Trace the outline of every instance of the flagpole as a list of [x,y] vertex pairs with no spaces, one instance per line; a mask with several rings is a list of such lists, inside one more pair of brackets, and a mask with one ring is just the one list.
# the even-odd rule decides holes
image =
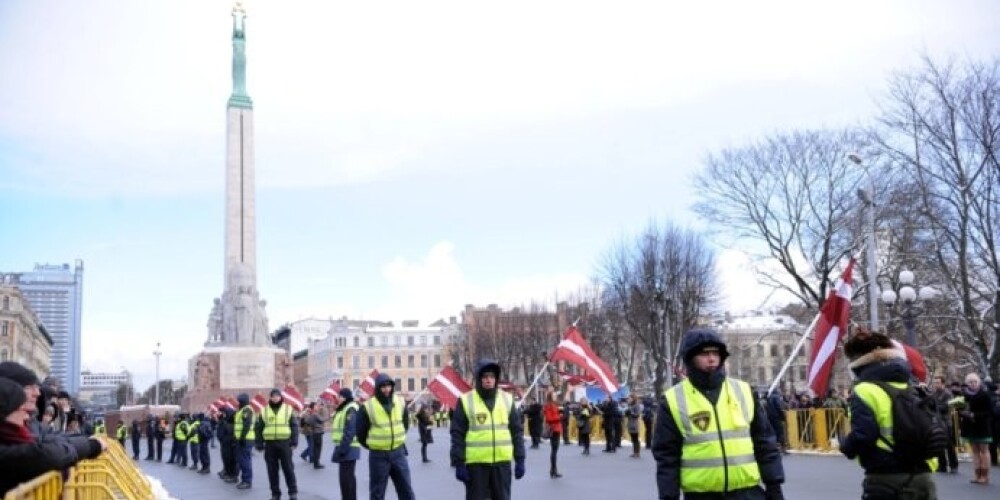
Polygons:
[[774,390],[790,366],[794,359],[802,348],[806,340],[815,327],[822,313],[820,312],[815,316],[813,320],[804,332],[774,380],[767,391],[766,396],[769,396]]
[[426,393],[427,393],[428,389],[426,386],[424,389],[413,398],[407,407],[409,407],[413,405]]
[[[547,360],[543,366],[538,372],[534,378],[533,382],[531,383],[525,393],[526,396],[530,394],[531,391],[536,385],[541,376],[550,364],[551,362]],[[519,408],[523,406],[524,398],[522,398],[518,403]]]

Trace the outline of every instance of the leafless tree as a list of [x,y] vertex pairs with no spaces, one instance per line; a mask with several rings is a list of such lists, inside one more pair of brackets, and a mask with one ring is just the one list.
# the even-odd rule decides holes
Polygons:
[[996,340],[997,327],[1000,323],[1000,259],[997,252],[997,239],[1000,235],[1000,163],[997,155],[1000,144],[1000,62],[959,64],[955,63],[938,64],[926,57],[919,69],[899,74],[891,80],[889,94],[880,116],[877,142],[894,166],[912,178],[914,189],[912,195],[918,202],[920,219],[932,234],[933,246],[931,250],[946,297],[963,323],[960,328],[945,332],[954,348],[975,358],[977,366],[997,380],[1000,375],[1000,355]]
[[[700,198],[693,209],[708,221],[724,246],[737,245],[755,259],[757,277],[761,284],[775,290],[788,291],[810,309],[818,309],[827,295],[828,277],[837,270],[839,260],[854,248],[860,206],[855,195],[865,172],[847,160],[848,153],[865,150],[866,144],[861,133],[851,130],[834,131],[822,130],[773,135],[749,146],[726,149],[707,158],[705,168],[694,177],[694,185]],[[777,263],[780,270],[769,270],[771,262]]]
[[717,298],[714,253],[699,234],[668,223],[661,227],[651,222],[646,230],[633,241],[622,241],[608,251],[599,270],[603,287],[606,291],[604,308],[619,314],[629,333],[649,351],[655,361],[654,391],[659,394],[670,381],[670,370],[682,333],[696,323],[704,308]]

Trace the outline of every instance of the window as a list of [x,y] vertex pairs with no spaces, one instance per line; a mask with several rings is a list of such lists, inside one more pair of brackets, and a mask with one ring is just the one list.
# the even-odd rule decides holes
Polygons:
[[374,347],[374,337],[368,337],[367,340],[367,346],[370,347]]
[[360,368],[360,356],[358,355],[353,355],[352,358],[352,368],[356,369]]
[[2,321],[4,322],[0,322],[0,336],[7,337],[9,336],[9,322],[7,321]]
[[10,308],[10,297],[8,296],[4,296],[3,299],[3,310],[9,310]]
[[773,343],[770,347],[770,353],[771,357],[777,357],[778,355],[778,345]]
[[765,368],[761,367],[759,367],[757,371],[757,381],[755,382],[761,383],[767,379],[766,375]]
[[784,357],[787,359],[791,356],[792,346],[787,344],[783,346]]
[[339,369],[343,369],[343,364],[344,360],[343,356],[337,356],[336,359],[336,368]]
[[9,361],[9,356],[8,351],[7,349],[3,349],[1,350],[0,351],[0,362]]
[[388,346],[388,337],[384,335],[381,338],[381,345],[384,346]]
[[427,344],[427,339],[426,335],[421,335],[419,338],[419,345],[423,346]]
[[375,356],[368,356],[368,368],[374,369],[375,367]]
[[394,378],[395,387],[397,390],[402,387],[402,383],[400,378],[396,378],[395,380]]
[[383,355],[381,362],[382,360],[381,366],[384,370],[385,369],[389,367],[389,359],[387,355]]
[[407,337],[407,345],[410,346],[414,346],[415,344],[415,339],[413,335]]
[[764,356],[764,346],[759,344],[756,347],[756,354],[759,358]]
[[421,390],[425,390],[427,387],[427,378],[425,377],[420,378]]
[[421,368],[425,368],[427,367],[428,359],[428,355],[423,353],[420,357],[420,366]]
[[394,358],[394,365],[397,369],[402,367],[402,356],[400,355],[395,355]]
[[358,336],[354,336],[353,339],[353,347],[359,347],[359,340],[360,340]]
[[407,390],[411,392],[415,391],[415,379],[411,377],[407,379]]
[[394,345],[396,346],[400,346],[401,344],[401,336],[399,335],[395,335],[394,338]]
[[435,345],[436,346],[441,344],[441,339],[439,335],[435,335],[434,337],[433,335],[433,345]]
[[434,357],[434,367],[436,368],[441,366],[441,358],[440,354],[435,354]]
[[415,356],[413,355],[408,355],[407,360],[407,367],[410,368],[414,368],[415,362]]

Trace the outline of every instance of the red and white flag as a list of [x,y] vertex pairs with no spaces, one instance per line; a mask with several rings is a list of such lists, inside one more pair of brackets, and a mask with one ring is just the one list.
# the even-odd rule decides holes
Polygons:
[[297,411],[302,411],[305,406],[304,398],[294,385],[288,384],[281,392],[284,401]]
[[575,326],[571,326],[551,356],[550,361],[565,361],[575,364],[596,378],[597,384],[610,394],[618,391],[619,383],[609,365],[596,355],[583,338]]
[[808,381],[810,387],[817,396],[825,397],[834,361],[836,348],[838,344],[847,333],[853,289],[853,281],[852,276],[855,260],[852,258],[821,308],[811,349]]
[[262,393],[257,393],[250,402],[250,405],[255,413],[260,413],[267,403],[267,399]]
[[223,404],[227,407],[231,409],[235,410],[239,407],[239,403],[237,399],[233,397],[230,396],[229,398],[225,400]]
[[569,385],[593,385],[597,383],[597,379],[595,376],[587,374],[577,375],[557,370],[558,375],[562,378],[563,381]]
[[922,383],[926,383],[928,372],[926,364],[923,357],[916,348],[893,339],[892,342],[896,350],[904,353],[911,368],[911,373],[916,380]]
[[356,398],[360,403],[374,395],[375,385],[375,380],[379,373],[377,369],[373,369],[371,373],[365,378],[359,386],[357,391]]
[[434,378],[427,386],[428,391],[436,397],[441,403],[450,408],[456,408],[458,399],[464,394],[472,389],[470,385],[464,381],[455,369],[450,366],[445,366]]
[[340,380],[333,380],[329,386],[321,393],[319,397],[335,405],[339,404],[340,400],[340,395],[339,393],[341,389]]

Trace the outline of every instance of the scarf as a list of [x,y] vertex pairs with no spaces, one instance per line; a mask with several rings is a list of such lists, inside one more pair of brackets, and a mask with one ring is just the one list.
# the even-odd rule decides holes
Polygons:
[[3,420],[0,424],[0,442],[8,444],[30,444],[35,442],[35,440],[26,426],[13,424]]

